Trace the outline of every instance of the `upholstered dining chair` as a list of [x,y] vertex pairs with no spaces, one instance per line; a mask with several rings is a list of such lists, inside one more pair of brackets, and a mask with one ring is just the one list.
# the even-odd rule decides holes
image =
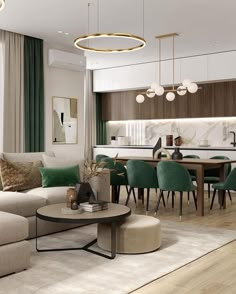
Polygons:
[[[128,181],[130,188],[126,202],[126,206],[128,204],[131,192],[132,190],[134,194],[135,192],[134,188],[138,188],[147,189],[146,210],[146,214],[148,213],[149,207],[149,203],[150,189],[152,188],[156,189],[156,193],[157,191],[158,185],[158,181],[157,176],[155,170],[150,164],[145,162],[141,160],[128,160],[126,165],[127,167],[127,171]],[[162,194],[162,199],[165,207],[165,203],[163,195]]]
[[97,154],[95,160],[96,162],[100,162],[102,158],[109,158],[109,156],[102,154]]
[[[215,168],[213,169],[208,169],[204,171],[204,183],[208,184],[208,199],[210,199],[210,188],[211,184],[219,183],[220,181],[219,172],[219,168]],[[225,169],[226,177],[228,176],[231,170],[231,164],[229,163],[227,164],[225,164]],[[215,156],[210,158],[211,159],[222,159],[229,160],[229,157],[225,156]],[[229,189],[228,192],[231,202],[232,200],[232,198]]]
[[197,203],[195,193],[195,191],[197,187],[193,185],[191,177],[187,169],[183,166],[175,162],[171,161],[162,161],[157,164],[157,175],[159,186],[161,192],[157,202],[155,214],[156,214],[159,207],[160,202],[161,198],[161,195],[163,195],[163,191],[170,191],[179,192],[180,194],[180,200],[179,211],[180,221],[182,218],[182,210],[183,192],[192,192],[195,205],[195,206],[197,210]]
[[[212,200],[211,202],[210,209],[212,209],[216,193],[217,189],[219,192],[219,190],[223,191],[223,194],[222,201],[220,204],[220,209],[224,204],[226,191],[228,191],[232,190],[236,191],[236,168],[234,168],[229,174],[225,181],[223,182],[219,182],[212,185],[213,189],[214,189],[213,194]],[[230,197],[231,202],[232,202],[232,198]],[[229,195],[231,196],[230,193]]]
[[[188,170],[190,174],[192,181],[195,181],[195,183],[197,178],[196,175],[196,170]],[[192,159],[190,158],[195,159],[193,158],[198,159],[199,159],[201,158],[197,155],[186,155],[182,157],[184,158],[188,158]],[[188,191],[188,206],[190,202],[190,196]]]
[[[125,185],[127,193],[128,193],[128,184],[127,171],[125,167],[120,162],[116,162],[113,158],[107,157],[102,157],[100,160],[104,162],[104,168],[106,168],[110,169],[110,185],[111,185],[114,192],[114,198],[116,199],[113,199],[114,202],[119,203],[120,191],[120,187]],[[136,199],[134,195],[135,201],[136,204]]]
[[[189,173],[191,177],[192,181],[196,181],[196,171],[194,170],[189,170],[188,168]],[[192,159],[191,158],[199,159],[201,158],[197,155],[186,155],[182,157],[184,158],[188,158]],[[191,193],[187,192],[188,200],[188,206],[190,203],[190,194]],[[172,191],[172,209],[174,206],[173,199],[174,195],[174,191]],[[167,201],[169,199],[170,191],[168,191],[167,197]]]

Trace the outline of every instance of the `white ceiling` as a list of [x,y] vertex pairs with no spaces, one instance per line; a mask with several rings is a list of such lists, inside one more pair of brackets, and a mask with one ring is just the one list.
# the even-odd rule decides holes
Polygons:
[[[154,37],[161,34],[176,32],[180,34],[176,39],[175,56],[179,57],[197,55],[232,50],[236,50],[236,19],[235,15],[236,7],[236,0],[230,0],[117,0],[26,0],[6,0],[6,7],[0,14],[0,29],[16,32],[35,37],[41,38],[48,42],[62,46],[70,51],[74,50],[73,40],[80,35],[97,32],[121,32],[135,34],[145,38],[147,43],[145,48],[135,52],[107,54],[101,53],[85,53],[88,57],[88,68],[95,69],[134,64],[153,61],[158,59],[157,42]],[[172,51],[171,39],[167,39],[163,42],[162,59],[171,58]],[[58,34],[59,30],[70,34]],[[91,5],[88,10],[88,1]],[[100,41],[97,46],[102,46]],[[119,39],[119,43],[124,44]]]

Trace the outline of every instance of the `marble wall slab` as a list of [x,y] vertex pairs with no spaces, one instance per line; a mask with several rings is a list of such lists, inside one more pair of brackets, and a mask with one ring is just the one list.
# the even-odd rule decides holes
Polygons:
[[110,136],[130,136],[130,145],[155,145],[155,144],[160,136],[162,139],[162,146],[166,146],[166,135],[173,135],[173,137],[181,136],[183,142],[182,146],[192,147],[201,145],[201,141],[206,140],[211,147],[232,147],[231,143],[233,140],[233,135],[229,131],[236,131],[236,117],[231,117],[229,118],[203,118],[193,119],[149,120],[119,121],[111,121],[107,122],[107,144],[110,144]]

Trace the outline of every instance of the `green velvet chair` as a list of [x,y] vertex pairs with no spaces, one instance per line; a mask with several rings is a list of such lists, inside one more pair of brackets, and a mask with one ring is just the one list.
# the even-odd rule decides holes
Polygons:
[[[208,197],[210,200],[210,185],[212,184],[219,183],[220,181],[219,172],[219,168],[215,168],[213,169],[208,169],[204,171],[204,183],[208,184]],[[230,164],[225,164],[225,169],[226,177],[228,176],[231,170],[231,164],[229,163]],[[209,159],[229,159],[228,157],[224,156],[214,156]],[[228,193],[231,200],[232,202],[232,198],[229,190],[228,189]]]
[[[196,176],[196,170],[190,170],[188,169],[189,172],[191,177],[192,181],[196,181],[197,177]],[[194,159],[199,159],[201,158],[197,155],[187,155],[183,156],[183,158],[188,158],[193,159],[196,158]],[[188,206],[189,204],[190,200],[190,196],[188,191]]]
[[[160,195],[158,199],[155,214],[156,214],[159,207],[160,202],[161,198],[161,195],[163,195],[163,191],[170,191],[179,192],[180,194],[180,202],[179,209],[180,221],[182,218],[182,208],[183,192],[192,192],[195,205],[195,206],[197,210],[197,203],[195,193],[196,187],[197,186],[193,185],[191,177],[187,169],[183,166],[175,162],[171,161],[162,161],[157,164],[157,175],[159,186],[159,187],[161,191]],[[173,197],[172,200],[173,202]]]
[[[110,169],[110,185],[111,185],[114,192],[113,193],[115,196],[112,202],[119,203],[120,191],[120,186],[126,186],[126,190],[128,194],[128,184],[127,171],[123,164],[119,163],[121,162],[117,162],[112,158],[108,157],[104,157],[100,159],[101,161],[105,162],[104,168],[106,168]],[[136,199],[134,195],[135,201],[136,204]]]
[[102,154],[97,154],[95,160],[97,162],[101,161],[103,157],[104,158],[109,158],[109,156]]
[[[215,197],[216,191],[219,190],[223,191],[223,194],[222,201],[220,204],[220,209],[223,205],[225,200],[225,192],[228,191],[232,190],[236,191],[236,168],[234,168],[229,174],[225,181],[226,182],[221,182],[213,184],[212,186],[214,190],[212,199],[210,209],[212,209]],[[230,197],[231,202],[232,202],[232,198]],[[229,195],[231,196],[230,193]]]
[[[196,181],[196,170],[190,170],[188,169],[189,172],[191,177],[192,181]],[[182,157],[184,158],[188,158],[192,159],[190,158],[195,159],[193,158],[198,159],[199,159],[201,158],[197,155],[186,155]],[[188,206],[190,202],[190,197],[189,192],[187,193],[188,197]],[[170,191],[168,191],[167,200],[169,199]],[[172,202],[172,209],[174,205],[173,202],[172,200]],[[173,199],[173,196],[172,197]]]
[[[130,188],[126,202],[126,206],[128,204],[131,192],[132,190],[134,194],[135,192],[134,188],[143,189],[147,189],[146,209],[146,213],[148,212],[149,208],[149,202],[150,188],[155,188],[157,193],[158,183],[156,172],[154,168],[149,164],[141,160],[128,160],[127,163],[127,169],[128,181]],[[165,206],[164,198],[163,196],[163,203]]]

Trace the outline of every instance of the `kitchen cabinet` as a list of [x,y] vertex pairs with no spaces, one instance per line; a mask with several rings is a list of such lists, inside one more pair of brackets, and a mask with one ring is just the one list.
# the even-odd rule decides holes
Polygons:
[[217,117],[236,116],[236,81],[226,82],[213,83],[198,85],[202,88],[193,94],[189,93],[183,96],[176,95],[176,99],[171,102],[167,101],[164,96],[151,98],[145,97],[144,103],[138,104],[135,99],[138,93],[143,92],[137,90],[133,91],[129,91],[105,93],[102,94],[102,119],[106,121],[111,120],[123,120],[146,119],[162,119],[185,118]]

